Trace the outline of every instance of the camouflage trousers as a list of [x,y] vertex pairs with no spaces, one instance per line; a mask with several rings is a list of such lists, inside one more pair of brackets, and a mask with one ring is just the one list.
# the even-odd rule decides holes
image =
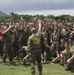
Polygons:
[[42,68],[41,59],[41,50],[34,50],[32,51],[31,52],[30,62],[31,66],[31,71],[32,75],[35,74],[35,62],[37,62],[38,70],[40,72],[42,72]]
[[55,46],[57,51],[59,52],[60,45],[59,41],[53,41],[53,43]]
[[70,61],[66,64],[65,69],[66,70],[74,70],[74,61]]
[[6,61],[7,55],[9,56],[9,61],[12,62],[13,56],[13,46],[12,45],[8,46],[6,44],[3,48],[3,63],[7,62]]

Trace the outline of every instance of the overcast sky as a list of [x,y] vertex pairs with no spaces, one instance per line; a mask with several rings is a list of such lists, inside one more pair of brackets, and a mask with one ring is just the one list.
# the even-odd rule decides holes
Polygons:
[[74,15],[74,0],[1,0],[0,5],[0,11],[2,11],[8,14],[11,12],[15,12],[19,14],[30,14],[34,15],[35,14],[39,14],[40,15],[41,14],[46,15],[50,14],[55,15],[67,14]]

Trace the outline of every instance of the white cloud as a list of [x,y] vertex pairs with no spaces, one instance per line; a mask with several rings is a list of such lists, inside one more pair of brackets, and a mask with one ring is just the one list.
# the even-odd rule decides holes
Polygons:
[[23,13],[21,12],[25,13],[23,12],[28,13],[30,13],[28,14],[33,13],[47,14],[49,14],[50,13],[55,15],[55,12],[57,14],[58,13],[59,14],[64,13],[62,14],[67,13],[74,14],[72,13],[74,9],[74,0],[1,0],[0,5],[0,11],[2,11],[6,13],[14,12],[18,12]]
[[19,11],[15,12],[19,14],[23,14],[27,15],[25,14],[34,15],[38,14],[41,15],[49,15],[49,14],[57,16],[60,15],[64,14],[68,14],[73,16],[74,14],[74,10],[43,10],[41,11],[26,11],[18,12]]

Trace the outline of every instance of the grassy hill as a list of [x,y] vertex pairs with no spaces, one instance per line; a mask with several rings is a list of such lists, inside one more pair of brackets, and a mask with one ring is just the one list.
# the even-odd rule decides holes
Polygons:
[[0,16],[9,16],[7,14],[1,11],[0,12]]

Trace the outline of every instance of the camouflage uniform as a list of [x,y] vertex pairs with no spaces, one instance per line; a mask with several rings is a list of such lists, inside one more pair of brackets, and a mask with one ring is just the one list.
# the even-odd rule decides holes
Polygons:
[[70,30],[66,29],[62,29],[61,31],[61,35],[64,40],[67,41],[68,41],[69,36],[71,32]]
[[[72,58],[70,57],[74,54],[74,50],[70,49],[71,50],[66,50],[62,51],[63,59],[64,64],[66,65],[67,64],[67,60],[70,58]],[[65,69],[69,68],[67,67],[69,66],[65,66]]]
[[19,38],[18,33],[19,35],[18,30],[17,28],[14,34],[14,56],[17,56],[18,58],[19,52],[19,44],[18,40]]
[[[66,70],[74,70],[74,58],[68,62],[65,67]],[[64,56],[65,54],[67,59],[71,58],[74,54],[74,50],[71,49],[69,52],[64,51]]]
[[5,63],[7,55],[9,56],[9,61],[12,62],[13,56],[13,47],[11,35],[9,30],[7,33],[3,35],[4,44],[3,51],[3,63]]
[[42,72],[41,57],[41,35],[39,30],[37,33],[30,36],[28,40],[28,44],[32,45],[31,46],[31,56],[30,60],[31,64],[31,71],[32,75],[35,75],[35,61],[37,61],[38,67],[38,71],[41,72]]
[[[14,48],[15,52],[14,50],[15,56],[16,54],[19,60],[19,58],[20,52],[22,49],[22,43],[21,39],[24,31],[23,29],[17,29],[15,33],[15,37]],[[19,51],[19,50],[20,50],[20,51]]]
[[49,46],[51,46],[50,40],[51,36],[53,30],[49,29],[51,30],[46,30],[46,36],[48,43]]
[[55,58],[57,57],[58,53],[58,52],[55,48],[55,46],[53,50],[49,45],[49,58],[51,61]]
[[58,34],[54,32],[51,34],[52,38],[52,43],[54,43],[56,47],[56,49],[58,52],[60,47],[59,38],[59,34]]
[[46,31],[40,33],[42,34],[41,37],[41,45],[42,55],[41,53],[42,62],[43,64],[46,60],[45,55],[44,55],[46,51],[45,52],[45,47],[44,40],[46,37]]

